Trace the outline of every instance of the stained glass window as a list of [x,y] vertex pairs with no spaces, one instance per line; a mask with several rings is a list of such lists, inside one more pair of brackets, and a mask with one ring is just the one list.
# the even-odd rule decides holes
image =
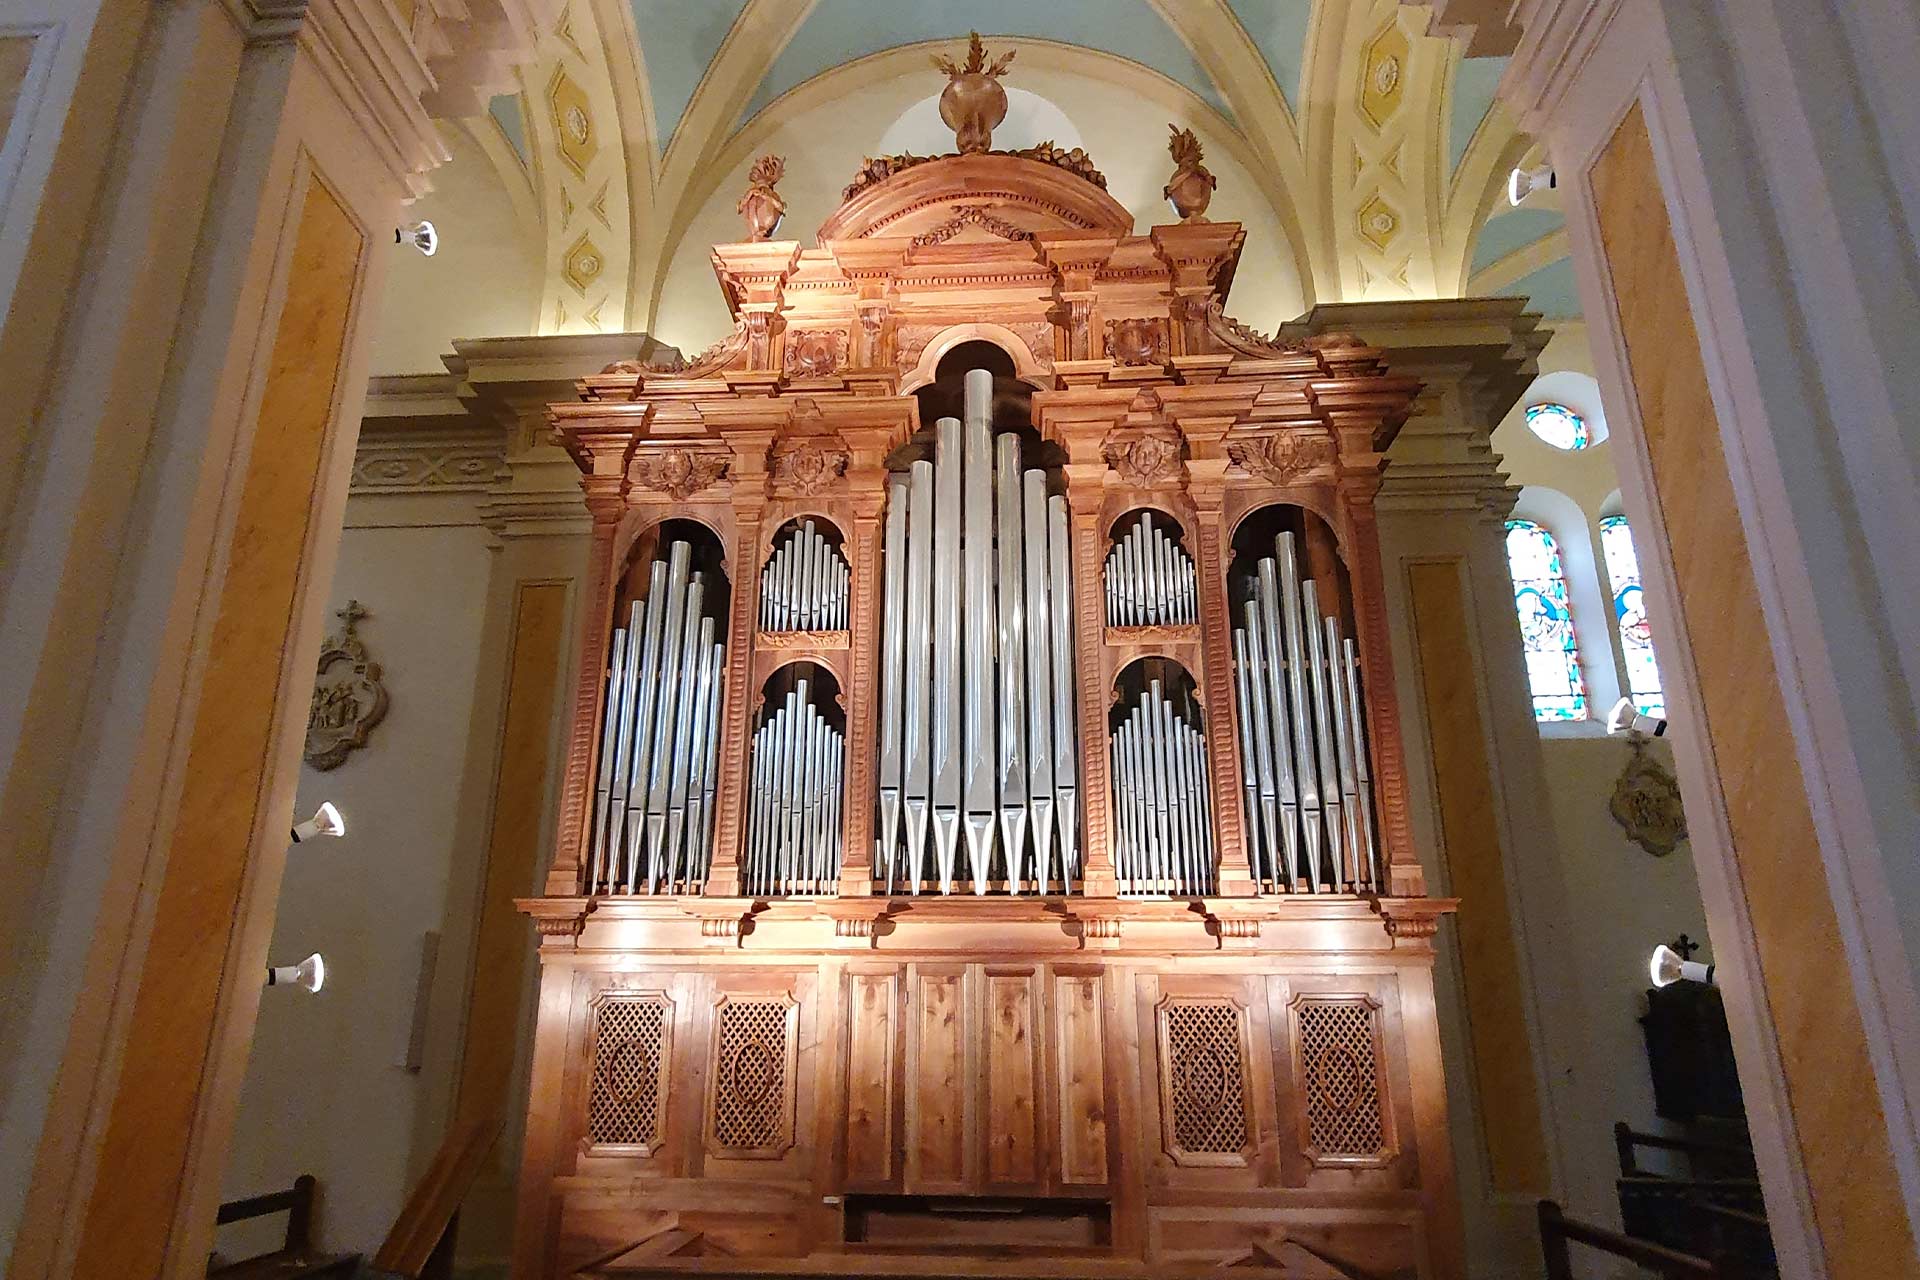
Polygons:
[[1526,426],[1538,437],[1551,446],[1568,451],[1586,448],[1592,441],[1587,424],[1582,416],[1562,404],[1546,402],[1529,406],[1525,411]]
[[1506,546],[1517,614],[1524,643],[1527,674],[1537,721],[1577,721],[1587,719],[1586,694],[1570,612],[1567,587],[1556,540],[1548,530],[1530,520],[1509,520],[1506,524]]
[[1624,655],[1630,695],[1637,710],[1646,715],[1664,717],[1666,713],[1660,677],[1653,650],[1640,572],[1628,522],[1623,515],[1606,516],[1600,521],[1602,547],[1610,585],[1616,622]]

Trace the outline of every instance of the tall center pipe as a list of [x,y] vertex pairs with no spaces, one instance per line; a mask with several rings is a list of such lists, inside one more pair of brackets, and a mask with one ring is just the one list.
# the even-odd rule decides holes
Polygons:
[[971,370],[965,376],[963,493],[964,497],[965,633],[966,637],[964,691],[965,723],[963,743],[965,823],[970,869],[976,894],[985,894],[989,885],[997,819],[994,715],[993,464],[991,425],[992,375],[986,370]]
[[959,679],[962,624],[961,532],[962,432],[959,420],[944,417],[936,422],[933,638],[934,649],[932,715],[933,757],[932,818],[941,892],[952,893],[959,834],[964,766],[957,691]]

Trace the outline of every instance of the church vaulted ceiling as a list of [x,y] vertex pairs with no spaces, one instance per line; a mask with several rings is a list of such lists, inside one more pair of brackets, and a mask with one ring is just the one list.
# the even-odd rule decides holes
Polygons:
[[[649,330],[666,319],[662,300],[675,259],[690,253],[704,264],[708,244],[688,234],[702,213],[738,197],[736,176],[759,150],[793,150],[793,122],[873,155],[887,152],[890,119],[835,118],[835,104],[897,81],[929,99],[941,88],[927,55],[954,49],[976,28],[996,47],[1018,51],[1007,85],[1037,96],[1033,127],[1071,130],[1078,84],[1117,84],[1139,103],[1134,156],[1087,147],[1109,177],[1130,165],[1165,180],[1164,120],[1196,128],[1214,153],[1224,148],[1256,191],[1233,194],[1271,209],[1288,303],[1526,292],[1551,315],[1574,309],[1560,216],[1550,209],[1507,210],[1503,182],[1530,145],[1493,99],[1504,58],[1467,55],[1471,41],[1427,34],[1428,10],[1390,0],[774,0],[563,0],[516,95],[494,100],[491,117],[466,122],[516,191],[531,191],[544,248],[541,332]],[[1136,205],[1115,185],[1142,225],[1169,220],[1154,185]],[[780,236],[808,241],[822,212],[797,206]],[[820,177],[836,186],[852,178],[852,167]],[[1026,146],[1043,139],[1008,136],[1001,145]],[[790,155],[790,178],[809,162]]]

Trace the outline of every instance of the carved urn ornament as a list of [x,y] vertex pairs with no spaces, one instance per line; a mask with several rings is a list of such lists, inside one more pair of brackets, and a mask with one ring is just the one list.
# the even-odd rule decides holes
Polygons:
[[1175,164],[1175,172],[1163,190],[1164,195],[1184,222],[1202,221],[1218,179],[1202,164],[1203,152],[1202,145],[1192,131],[1169,124],[1171,136],[1167,147]]
[[968,58],[962,67],[943,55],[934,55],[933,64],[951,79],[940,99],[941,119],[955,131],[960,153],[986,153],[990,148],[992,130],[1004,119],[1008,109],[1007,95],[998,81],[1016,54],[1009,51],[989,66],[979,34],[973,31],[970,35]]
[[781,222],[787,204],[774,188],[784,175],[784,158],[769,153],[756,160],[749,172],[750,185],[739,201],[737,209],[746,222],[750,238],[758,242],[769,239]]

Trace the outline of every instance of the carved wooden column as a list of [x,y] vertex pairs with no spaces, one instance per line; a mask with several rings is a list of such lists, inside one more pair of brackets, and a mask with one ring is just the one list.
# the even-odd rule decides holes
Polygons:
[[743,809],[749,790],[748,744],[758,691],[753,687],[753,644],[759,607],[761,527],[766,502],[764,463],[772,432],[754,432],[728,438],[736,459],[732,499],[735,521],[728,628],[725,696],[721,711],[712,859],[704,893],[712,898],[740,895],[739,855],[744,837]]
[[1109,773],[1107,725],[1108,692],[1102,677],[1101,647],[1104,628],[1103,567],[1105,543],[1100,526],[1106,463],[1069,463],[1065,467],[1073,555],[1075,660],[1078,683],[1080,842],[1085,896],[1112,897],[1118,890],[1110,836]]
[[[1208,761],[1219,864],[1218,893],[1222,896],[1249,896],[1258,892],[1245,842],[1237,727],[1231,642],[1232,626],[1223,502],[1227,459],[1221,456],[1190,459],[1188,491],[1197,512],[1196,560],[1202,644],[1201,696],[1206,710]],[[1225,423],[1209,434],[1217,438]]]
[[879,689],[878,655],[879,633],[879,590],[882,579],[881,530],[885,504],[885,470],[875,469],[871,475],[864,471],[854,478],[854,518],[847,549],[850,572],[849,605],[851,678],[848,691],[842,858],[839,893],[844,897],[873,895],[874,808]]
[[612,620],[613,548],[625,506],[626,479],[621,469],[622,453],[595,450],[595,473],[582,477],[585,500],[592,521],[591,556],[584,584],[587,594],[582,613],[581,655],[567,740],[567,759],[559,805],[559,828],[545,890],[549,897],[569,897],[585,893],[581,854],[586,845],[586,826],[598,753],[594,750],[602,714],[603,685]]
[[1407,779],[1391,653],[1374,497],[1380,484],[1378,474],[1342,476],[1340,486],[1351,539],[1350,575],[1363,669],[1369,743],[1372,758],[1381,837],[1387,851],[1388,891],[1394,897],[1424,897],[1424,876],[1413,841],[1407,803]]

